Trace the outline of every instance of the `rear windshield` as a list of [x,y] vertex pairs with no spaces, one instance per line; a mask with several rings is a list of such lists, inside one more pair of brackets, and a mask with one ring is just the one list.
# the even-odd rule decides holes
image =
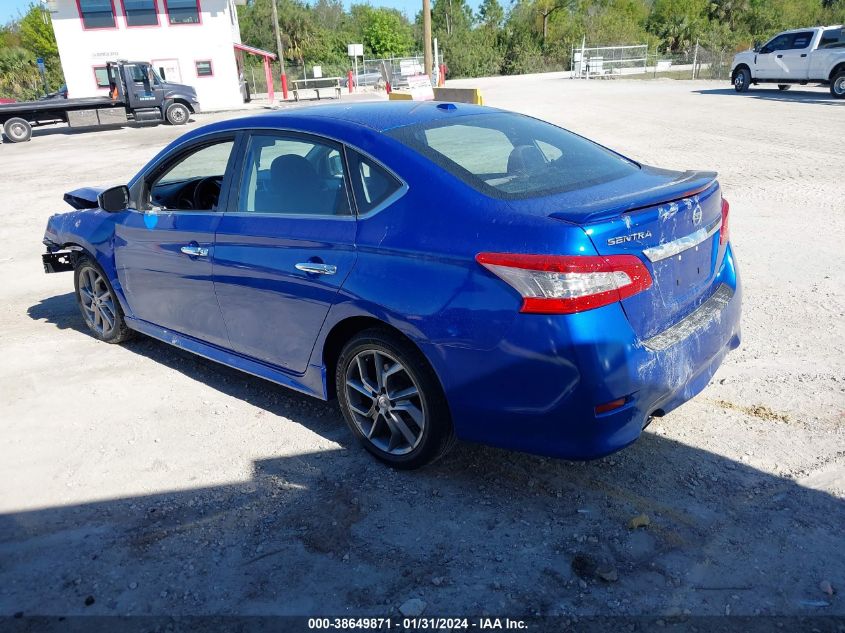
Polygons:
[[386,133],[430,159],[481,192],[497,198],[526,198],[579,189],[608,182],[625,176],[639,169],[637,164],[577,135],[555,126],[526,116],[510,113],[459,116],[451,120],[430,122],[396,128]]

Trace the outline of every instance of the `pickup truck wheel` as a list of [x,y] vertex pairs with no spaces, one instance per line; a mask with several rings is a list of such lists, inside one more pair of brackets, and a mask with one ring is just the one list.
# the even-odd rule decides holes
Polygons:
[[791,87],[791,85],[787,84],[778,84],[778,90],[782,91],[786,91],[790,89]]
[[32,129],[30,123],[24,119],[16,117],[6,121],[3,127],[7,139],[13,143],[29,141],[32,134]]
[[180,103],[173,103],[166,109],[166,120],[172,125],[183,125],[187,123],[190,117],[190,112],[186,106]]
[[733,81],[736,92],[744,92],[748,91],[751,81],[750,71],[746,68],[741,68],[735,72],[734,79]]
[[74,278],[77,303],[83,318],[90,331],[97,339],[109,343],[119,343],[131,338],[133,332],[125,323],[122,310],[113,289],[104,272],[89,257],[80,257],[77,261],[74,270]]
[[845,98],[845,69],[837,73],[833,78],[830,85],[830,91],[833,97],[841,99]]

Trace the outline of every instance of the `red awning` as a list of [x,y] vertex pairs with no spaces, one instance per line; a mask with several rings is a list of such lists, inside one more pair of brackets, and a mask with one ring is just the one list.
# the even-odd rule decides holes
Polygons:
[[276,60],[276,56],[274,53],[257,48],[242,44],[234,43],[234,48],[251,54],[265,57]]

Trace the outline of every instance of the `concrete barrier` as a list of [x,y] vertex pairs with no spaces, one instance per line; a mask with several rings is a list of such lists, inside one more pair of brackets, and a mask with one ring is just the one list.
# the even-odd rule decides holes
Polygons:
[[[434,100],[439,101],[483,105],[483,99],[480,90],[475,88],[445,88],[433,87],[434,96]],[[389,100],[413,100],[413,95],[411,92],[394,90],[389,95]]]
[[478,105],[483,105],[483,99],[480,90],[475,88],[460,88],[434,87],[434,96],[435,100],[440,101],[475,104]]

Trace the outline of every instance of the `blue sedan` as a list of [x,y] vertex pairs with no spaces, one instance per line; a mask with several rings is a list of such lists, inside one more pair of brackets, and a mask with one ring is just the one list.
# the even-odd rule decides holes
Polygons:
[[321,399],[336,398],[352,434],[376,457],[399,469],[418,467],[445,455],[456,438],[546,455],[580,459],[597,458],[632,444],[653,417],[664,415],[701,391],[740,338],[741,288],[729,236],[729,208],[713,172],[673,171],[645,166],[549,123],[513,113],[465,104],[390,102],[297,109],[214,123],[184,135],[160,152],[125,186],[73,190],[64,197],[76,210],[51,216],[44,239],[46,272],[73,270],[79,310],[95,338],[115,344],[138,332]]

